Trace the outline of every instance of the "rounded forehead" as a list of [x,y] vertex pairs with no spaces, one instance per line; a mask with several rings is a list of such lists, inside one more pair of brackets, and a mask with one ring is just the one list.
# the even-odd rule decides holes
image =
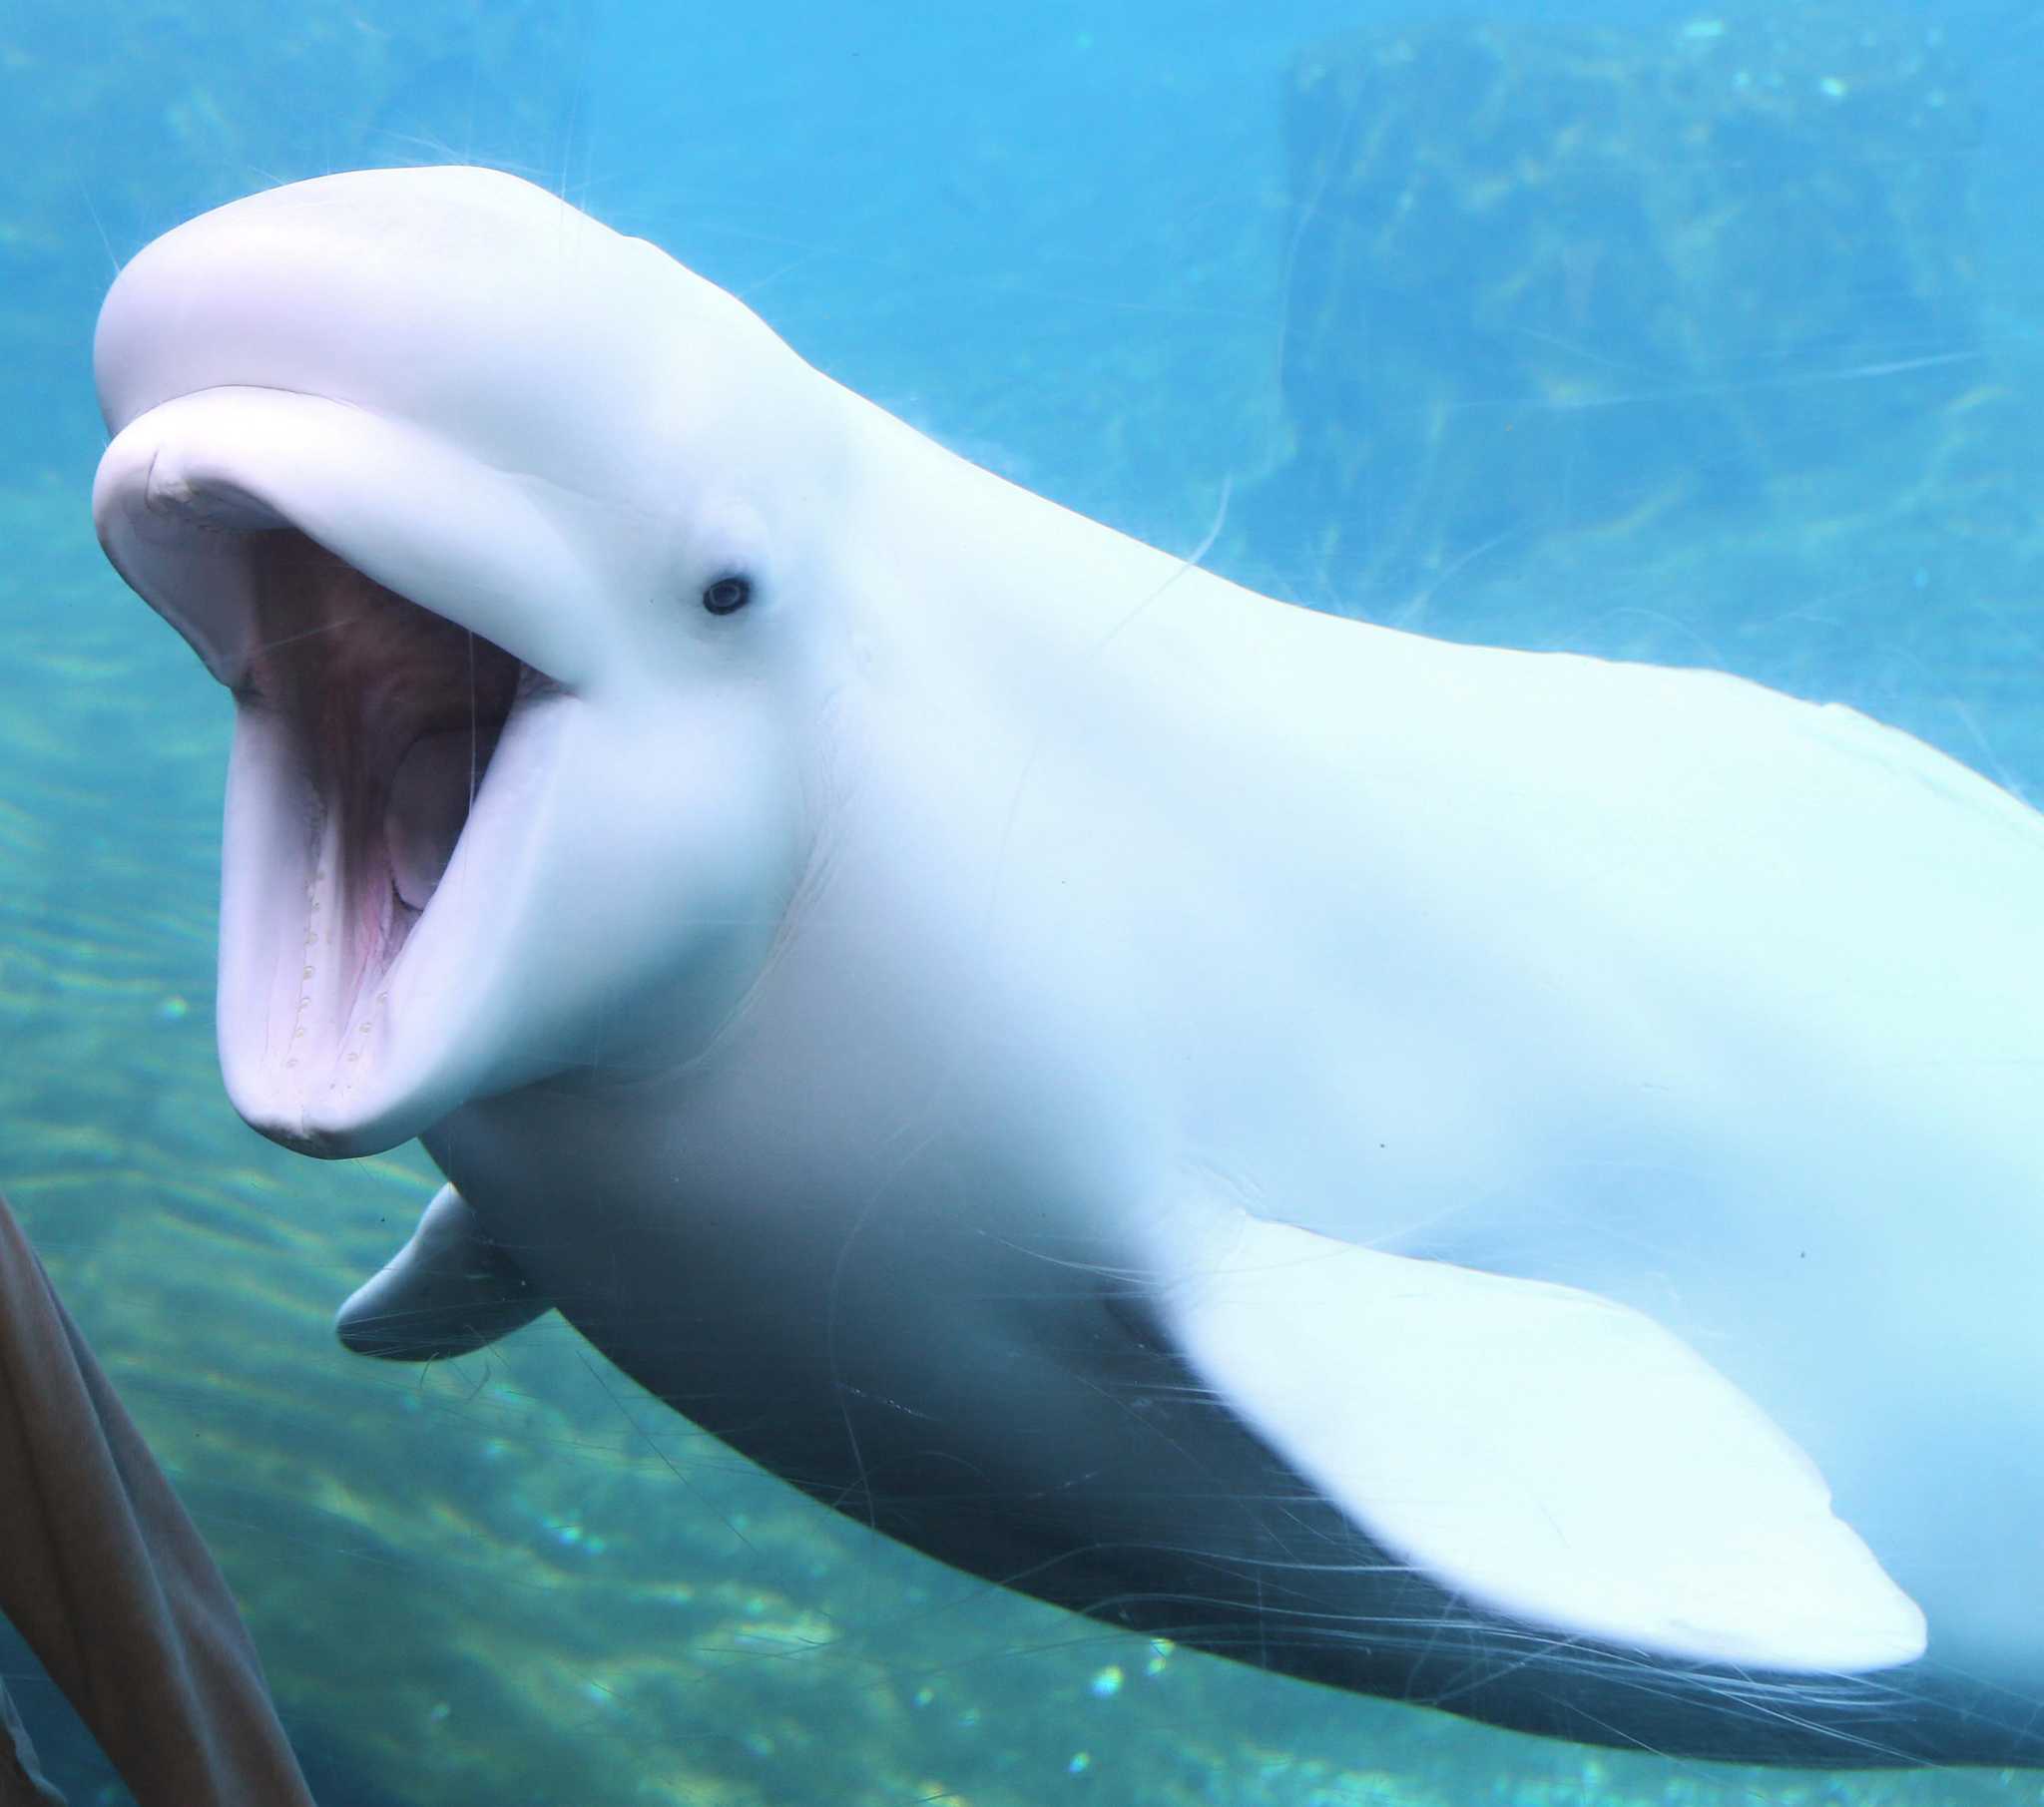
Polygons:
[[202,216],[157,239],[124,268],[102,310],[95,357],[103,409],[113,430],[172,397],[223,386],[270,387],[324,396],[456,435],[481,455],[514,467],[585,462],[624,431],[643,448],[662,415],[702,418],[736,404],[735,389],[775,381],[776,365],[800,366],[778,339],[742,304],[645,241],[626,237],[525,181],[476,168],[352,172],[268,191]]

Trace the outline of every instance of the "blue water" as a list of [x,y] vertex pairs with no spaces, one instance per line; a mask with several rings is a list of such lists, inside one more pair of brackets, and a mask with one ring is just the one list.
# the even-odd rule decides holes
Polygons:
[[[1284,0],[1017,8],[404,4],[141,4],[0,0],[0,1178],[223,1560],[326,1802],[609,1803],[1281,1804],[2037,1801],[2044,1781],[1995,1773],[1811,1778],[1582,1750],[1262,1676],[1019,1602],[875,1542],[696,1436],[553,1325],[421,1376],[345,1358],[325,1319],[407,1229],[431,1182],[416,1150],[328,1168],[294,1160],[243,1130],[221,1096],[211,1043],[212,919],[227,706],[174,638],[104,568],[85,508],[101,436],[88,377],[92,314],[118,262],[178,220],[250,190],[333,169],[460,158],[522,172],[738,290],[813,362],[984,463],[1088,513],[1269,589],[1446,635],[1718,665],[1896,719],[2029,795],[2044,795],[2044,568],[2021,422],[2036,415],[2044,296],[2030,223],[2044,23],[2006,5],[1812,15],[1811,32],[1941,32],[1981,119],[1962,156],[1907,134],[1834,138],[1814,100],[1797,112],[1817,152],[1896,188],[1933,177],[1972,202],[1968,328],[1925,338],[1899,283],[1874,274],[1821,341],[1786,363],[1729,336],[1682,378],[1647,368],[1566,425],[1586,470],[1676,389],[1794,413],[1796,458],[1766,458],[1740,493],[1627,512],[1593,490],[1550,489],[1498,531],[1467,529],[1420,483],[1338,571],[1306,555],[1329,507],[1298,473],[1299,426],[1281,384],[1307,236],[1286,159],[1285,97],[1296,57],[1327,35],[1426,20],[1426,12]],[[121,1798],[31,1676],[19,1690],[76,1800]],[[1569,405],[1530,397],[1507,368],[1465,370],[1459,404],[1510,432]],[[1748,29],[1706,7],[1579,8],[1668,57],[1690,27]],[[1867,405],[1943,359],[1958,372],[1933,405],[1867,432]],[[1640,164],[1640,183],[1670,182],[1690,152],[1672,137]],[[1507,28],[1557,14],[1529,3],[1454,14]],[[1481,297],[1443,283],[1442,318],[1475,318]],[[1594,246],[1612,224],[1587,214],[1566,227]],[[1442,143],[1461,129],[1451,92],[1437,108]]]

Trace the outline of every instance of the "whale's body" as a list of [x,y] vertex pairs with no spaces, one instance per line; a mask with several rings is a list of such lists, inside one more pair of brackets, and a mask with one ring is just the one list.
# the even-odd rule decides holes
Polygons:
[[509,177],[438,169],[346,175],[255,197],[178,228],[129,265],[102,314],[97,368],[113,431],[95,502],[109,556],[237,693],[222,922],[221,1052],[237,1108],[287,1146],[340,1156],[420,1135],[449,1180],[409,1246],[342,1311],[350,1345],[397,1356],[475,1346],[551,1306],[677,1410],[837,1508],[960,1567],[1096,1614],[1319,1679],[1559,1735],[1769,1761],[2044,1763],[2044,820],[1907,735],[1723,676],[1445,645],[1261,599],[1002,482],[816,374],[721,290]]

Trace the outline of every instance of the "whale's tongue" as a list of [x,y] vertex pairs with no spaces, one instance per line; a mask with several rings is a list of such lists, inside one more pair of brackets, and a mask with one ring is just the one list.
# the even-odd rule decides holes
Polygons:
[[402,903],[413,911],[423,911],[443,876],[467,818],[480,777],[494,750],[502,724],[484,723],[421,735],[404,754],[391,778],[383,828],[393,887]]

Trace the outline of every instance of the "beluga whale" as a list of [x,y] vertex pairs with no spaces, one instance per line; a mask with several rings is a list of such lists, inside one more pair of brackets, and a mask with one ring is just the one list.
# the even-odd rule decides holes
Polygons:
[[105,299],[95,352],[108,444],[93,499],[106,554],[232,695],[217,1011],[226,1090],[246,1121],[287,1148],[338,1159],[419,1137],[446,1180],[390,1262],[338,1310],[347,1348],[400,1361],[470,1351],[554,1310],[655,1396],[821,1502],[961,1570],[1118,1624],[1321,1682],[1561,1737],[1717,1757],[1830,1766],[2044,1762],[2044,822],[2017,797],[1897,730],[1717,673],[1446,644],[1261,597],[978,469],[807,364],[736,297],[534,186],[478,168],[345,173],[257,194],[182,225],[134,256]]

